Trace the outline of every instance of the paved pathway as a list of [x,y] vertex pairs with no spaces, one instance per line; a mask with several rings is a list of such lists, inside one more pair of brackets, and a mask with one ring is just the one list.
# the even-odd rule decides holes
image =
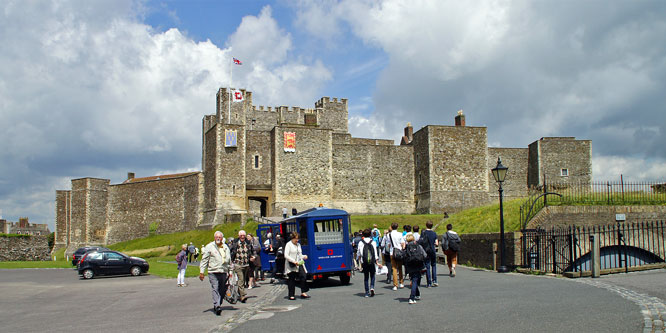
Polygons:
[[[536,331],[557,332],[637,332],[650,331],[657,325],[654,321],[649,328],[643,311],[647,308],[651,310],[658,300],[632,293],[629,289],[615,286],[609,281],[587,279],[583,280],[516,274],[500,274],[488,271],[460,267],[456,278],[440,275],[440,287],[427,289],[422,287],[423,299],[413,306],[407,303],[409,292],[407,288],[395,291],[381,281],[377,285],[377,297],[364,299],[362,276],[358,273],[352,280],[353,285],[344,287],[332,279],[327,288],[316,288],[311,290],[312,299],[291,301],[279,296],[271,307],[278,310],[269,314],[261,313],[235,328],[234,332],[282,331],[303,332],[315,329],[319,332],[360,331],[394,331],[397,327],[417,331],[473,332],[532,332]],[[666,275],[662,271],[660,276],[665,279]],[[284,311],[288,305],[292,311]],[[649,302],[644,307],[641,302]]]
[[644,332],[664,332],[664,322],[666,319],[666,307],[665,303],[666,295],[666,270],[663,269],[659,270],[654,270],[624,274],[605,275],[597,279],[580,279],[576,281],[611,291],[633,302],[638,305],[643,316],[644,322]]
[[[247,304],[226,305],[221,317],[212,314],[209,282],[188,277],[189,288],[177,288],[174,279],[163,279],[151,276],[98,278],[89,281],[79,279],[75,271],[68,269],[42,269],[0,270],[0,320],[3,324],[3,332],[34,332],[41,331],[66,332],[85,330],[104,332],[132,331],[153,332],[227,332],[292,331],[290,332],[392,331],[398,328],[422,331],[470,332],[487,331],[510,332],[546,331],[551,332],[663,332],[663,321],[665,314],[666,270],[662,270],[604,276],[598,279],[572,279],[497,273],[460,267],[456,279],[440,274],[438,288],[422,288],[423,298],[417,305],[407,304],[408,288],[395,291],[380,278],[377,284],[377,297],[364,299],[362,274],[354,275],[351,286],[342,286],[333,278],[320,287],[311,289],[312,299],[291,301],[286,299],[286,286],[265,283],[249,292],[250,298]],[[439,265],[440,272],[446,269]]]
[[[246,315],[256,313],[255,308],[268,306],[273,300],[271,293],[274,287],[266,282],[260,282],[260,287],[248,291],[249,300],[246,304],[238,303],[232,306],[225,302],[221,317],[215,316],[212,310],[211,288],[207,278],[202,282],[195,278],[186,278],[187,287],[176,287],[176,279],[165,279],[153,276],[138,276],[101,277],[90,280],[81,280],[74,269],[0,269],[0,320],[3,332],[72,332],[81,331],[104,332],[200,332],[217,331],[222,327],[231,327]],[[280,285],[274,288],[285,288]]]

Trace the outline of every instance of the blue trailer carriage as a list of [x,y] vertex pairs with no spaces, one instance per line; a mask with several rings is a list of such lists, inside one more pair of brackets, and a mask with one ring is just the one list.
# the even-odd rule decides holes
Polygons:
[[[341,283],[346,285],[350,281],[352,270],[352,251],[349,236],[349,225],[350,221],[349,214],[343,210],[320,207],[304,211],[297,215],[290,217],[275,224],[263,224],[259,226],[257,233],[263,245],[269,230],[274,238],[279,232],[286,241],[290,239],[289,234],[294,231],[299,232],[299,239],[303,252],[309,258],[305,262],[305,266],[308,272],[308,278],[314,281],[334,276],[340,277]],[[262,267],[273,267],[276,258],[264,250],[262,254]]]

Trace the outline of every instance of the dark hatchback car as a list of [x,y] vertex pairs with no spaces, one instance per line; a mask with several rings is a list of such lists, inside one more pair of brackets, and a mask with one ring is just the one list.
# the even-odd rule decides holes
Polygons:
[[147,273],[149,269],[149,265],[147,261],[141,258],[133,257],[128,256],[122,253],[110,250],[100,250],[98,251],[92,251],[85,254],[79,263],[78,268],[79,275],[86,279],[91,279],[97,275],[121,275],[130,274],[137,277],[143,273]]
[[103,247],[93,246],[85,246],[87,247],[82,247],[78,249],[73,253],[72,258],[72,265],[76,267],[78,263],[85,253],[92,251],[101,250],[110,250],[108,249]]

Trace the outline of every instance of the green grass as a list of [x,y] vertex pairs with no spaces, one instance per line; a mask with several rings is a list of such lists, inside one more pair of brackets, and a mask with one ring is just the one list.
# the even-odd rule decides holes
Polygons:
[[[453,229],[459,233],[482,233],[499,232],[500,228],[499,203],[468,209],[451,215],[446,222],[453,225]],[[520,207],[526,199],[520,198],[504,202],[503,206],[505,231],[515,231],[520,230]],[[446,229],[438,229],[439,232]]]
[[0,262],[0,269],[8,269],[31,268],[72,268],[71,262],[67,262],[58,260],[59,261],[8,261]]
[[443,220],[443,214],[425,214],[421,215],[351,215],[351,231],[354,232],[368,228],[372,229],[375,223],[381,231],[386,230],[394,222],[398,222],[401,231],[402,226],[406,224],[412,225],[419,225],[422,230],[424,229],[427,221],[431,220],[435,226]]
[[[108,246],[110,249],[131,254],[136,251],[151,249],[156,249],[156,250],[144,253],[136,253],[136,255],[145,258],[156,256],[175,256],[180,250],[181,245],[187,243],[192,242],[195,246],[199,247],[213,241],[213,233],[218,230],[223,232],[226,238],[232,237],[236,238],[239,230],[241,230],[240,223],[229,223],[215,226],[212,230],[193,230],[185,232],[174,233],[168,234],[154,235],[142,238],[118,243]],[[256,235],[257,223],[251,220],[243,226],[243,230],[254,235]],[[157,248],[162,248],[167,246],[167,250],[157,250]]]
[[[149,270],[149,274],[157,276],[164,278],[176,278],[178,274],[177,265],[174,263],[169,263],[175,261],[175,258],[168,256],[170,257],[158,257],[148,258],[147,260],[150,266]],[[186,277],[195,277],[199,275],[199,266],[188,265],[186,272]]]

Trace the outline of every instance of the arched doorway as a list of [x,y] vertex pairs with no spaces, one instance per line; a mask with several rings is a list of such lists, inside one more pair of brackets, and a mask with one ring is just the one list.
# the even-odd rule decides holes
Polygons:
[[268,216],[267,215],[267,204],[268,198],[264,197],[248,197],[248,212],[249,214],[264,217]]

